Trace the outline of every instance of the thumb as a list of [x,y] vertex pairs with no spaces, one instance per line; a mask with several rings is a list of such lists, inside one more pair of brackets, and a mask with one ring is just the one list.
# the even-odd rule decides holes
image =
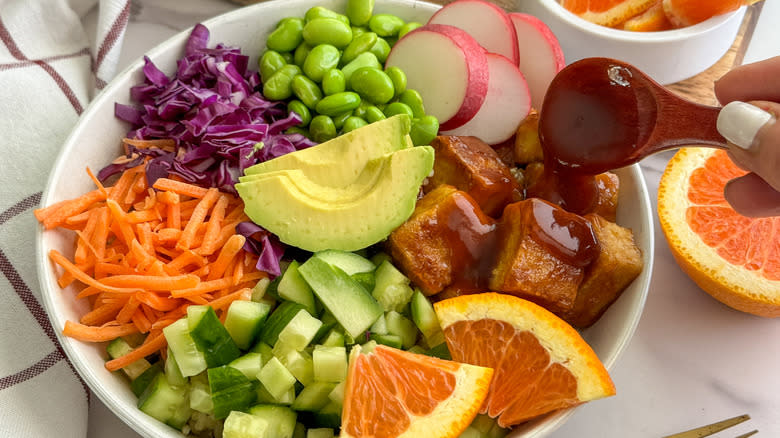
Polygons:
[[724,194],[725,198],[736,212],[744,216],[751,217],[759,217],[776,216],[780,215],[780,193],[767,184],[768,183],[754,173],[750,173],[741,177],[733,179],[727,183],[724,189]]
[[738,165],[753,172],[759,176],[774,189],[780,191],[780,123],[776,123],[780,110],[780,104],[771,102],[757,101],[748,103],[737,101],[729,103],[721,109],[717,123],[717,130],[729,141],[729,153]]

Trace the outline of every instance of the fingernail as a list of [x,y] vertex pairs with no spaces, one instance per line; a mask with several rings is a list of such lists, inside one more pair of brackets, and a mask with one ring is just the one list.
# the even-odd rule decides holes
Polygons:
[[737,101],[733,101],[724,106],[720,111],[717,121],[717,129],[721,135],[734,144],[746,150],[750,148],[754,141],[756,135],[761,127],[774,118],[771,114],[753,105],[743,102]]

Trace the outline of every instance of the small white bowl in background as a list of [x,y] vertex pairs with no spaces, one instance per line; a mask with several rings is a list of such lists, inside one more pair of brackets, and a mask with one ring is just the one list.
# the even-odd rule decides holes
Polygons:
[[559,39],[567,64],[588,57],[606,57],[621,60],[634,65],[662,84],[670,84],[695,76],[712,66],[728,51],[737,36],[746,8],[742,7],[734,12],[718,16],[692,26],[660,32],[639,32],[619,30],[598,25],[581,18],[567,10],[556,0],[516,0],[515,10],[536,16],[546,23]]

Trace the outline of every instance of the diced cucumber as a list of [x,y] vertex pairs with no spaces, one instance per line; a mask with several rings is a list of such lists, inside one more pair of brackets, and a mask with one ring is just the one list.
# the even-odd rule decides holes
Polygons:
[[389,260],[385,260],[377,267],[375,275],[375,285],[371,293],[374,298],[382,305],[385,311],[393,310],[400,312],[410,300],[414,292],[409,285],[409,279],[398,270]]
[[292,261],[279,282],[277,289],[279,296],[283,299],[301,304],[312,315],[316,315],[317,311],[313,293],[310,287],[302,277],[298,271],[299,263],[296,261]]
[[307,432],[306,438],[334,438],[334,429],[330,428],[309,428]]
[[211,392],[209,388],[208,378],[206,373],[203,373],[190,378],[190,406],[193,410],[207,414],[213,414],[213,403],[211,397]]
[[151,383],[157,375],[163,372],[163,364],[159,361],[153,364],[131,382],[131,390],[138,398]]
[[274,346],[278,338],[279,334],[300,311],[305,311],[304,307],[297,303],[289,301],[284,301],[273,311],[264,325],[260,338],[261,341],[270,346]]
[[315,253],[313,257],[318,257],[330,265],[338,267],[348,275],[352,275],[360,273],[371,273],[376,269],[376,265],[366,258],[354,253],[345,251],[329,249]]
[[266,419],[253,415],[238,411],[234,411],[229,414],[225,420],[222,434],[223,438],[265,438],[274,436],[269,433],[269,425]]
[[411,314],[413,322],[415,323],[425,338],[428,346],[435,346],[444,342],[444,336],[437,316],[431,303],[419,289],[416,289],[411,300]]
[[299,267],[299,271],[328,311],[332,314],[343,328],[354,338],[360,336],[383,313],[382,306],[365,291],[362,286],[340,269],[332,266],[317,257],[312,257]]
[[187,319],[183,318],[169,325],[162,330],[172,352],[177,358],[177,363],[183,376],[187,377],[196,375],[205,370],[208,366],[204,355],[197,347],[189,332],[189,328]]
[[[120,337],[113,340],[106,345],[106,350],[110,358],[115,359],[131,352],[133,349],[127,341],[123,338]],[[151,366],[151,363],[145,359],[139,359],[122,368],[125,374],[133,381]]]
[[333,328],[338,326],[338,323],[335,321],[327,323],[323,322],[314,337],[310,345],[323,343],[321,342]]
[[371,260],[374,265],[377,266],[381,265],[384,261],[390,261],[392,262],[390,255],[384,252],[379,252],[372,256],[370,260]]
[[273,356],[272,352],[272,348],[267,344],[261,341],[257,342],[249,352],[255,352],[261,354],[261,361],[264,365]]
[[274,354],[278,359],[301,384],[306,385],[314,381],[313,360],[310,354],[305,351],[298,351],[293,349],[287,348],[279,342],[274,348]]
[[340,382],[346,380],[347,370],[347,356],[345,347],[331,347],[316,345],[312,354],[313,362],[314,380],[324,382]]
[[426,354],[424,353],[428,350],[420,345],[415,345],[413,346],[406,351],[417,354]]
[[280,398],[276,398],[272,396],[262,384],[258,385],[256,390],[257,398],[256,402],[259,403],[281,405],[291,405],[295,398],[296,392],[294,386],[289,388]]
[[[176,429],[181,430],[188,422],[190,418],[194,412],[190,406],[189,401],[185,399],[184,403],[180,404],[171,417],[166,423],[167,424]],[[185,395],[189,395],[188,391]]]
[[229,363],[228,366],[235,368],[240,371],[250,380],[257,380],[257,375],[262,368],[263,364],[262,357],[260,353],[249,352]]
[[260,332],[267,317],[270,312],[271,306],[265,303],[250,301],[238,300],[231,303],[228,309],[224,324],[226,329],[237,346],[242,350],[246,350],[254,343]]
[[292,349],[299,351],[303,350],[314,338],[322,325],[322,322],[306,312],[298,312],[278,334],[277,344],[283,344]]
[[459,436],[459,438],[484,438],[484,435],[481,434],[480,431],[475,428],[471,426],[468,426]]
[[341,381],[343,382],[339,382],[329,394],[328,396],[331,401],[341,407],[343,404],[345,393],[345,389],[346,381]]
[[278,293],[278,285],[281,279],[286,271],[288,264],[281,265],[281,275],[278,276],[271,280],[265,290],[264,297],[268,296],[277,300],[281,299]]
[[297,422],[293,433],[293,438],[305,438],[306,436],[306,428],[303,423]]
[[388,330],[385,315],[383,314],[375,321],[369,329],[370,334],[387,334]]
[[368,272],[364,273],[357,273],[350,276],[350,277],[362,286],[367,291],[372,291],[375,286],[375,276],[374,272]]
[[[373,340],[369,340],[369,341],[359,345],[356,345],[350,352],[350,356],[354,350],[354,348],[359,346],[360,348],[360,352],[367,354],[373,352],[374,348],[378,345],[377,341]],[[400,343],[400,338],[399,341]]]
[[220,321],[213,308],[207,305],[192,305],[187,308],[187,318],[190,335],[195,343],[196,347],[202,352],[209,368],[216,367],[227,364],[241,355],[241,352],[224,326]]
[[486,414],[477,414],[469,427],[475,429],[483,436],[487,435],[490,431],[496,422]]
[[331,401],[319,411],[314,414],[314,421],[317,427],[323,427],[337,429],[341,427],[341,422],[342,406]]
[[333,328],[327,334],[320,342],[321,345],[328,346],[343,346],[345,345],[343,332],[342,334],[339,329]]
[[173,386],[169,384],[166,377],[163,373],[159,373],[141,395],[138,401],[138,406],[140,410],[162,422],[167,424],[170,422],[176,424],[179,416],[182,405],[189,407],[188,392],[188,386]]
[[376,334],[372,333],[370,336],[370,340],[375,342],[379,344],[385,345],[394,348],[401,349],[403,344],[403,340],[400,336],[393,334]]
[[337,384],[328,382],[314,382],[309,385],[305,386],[296,398],[291,407],[296,410],[303,411],[308,411],[315,412],[320,410],[331,401],[328,396]]
[[292,389],[296,381],[295,377],[276,357],[272,357],[263,367],[258,375],[258,379],[274,399],[281,399],[289,389]]
[[187,378],[183,376],[181,372],[178,364],[175,357],[169,346],[167,349],[167,357],[165,361],[164,371],[168,380],[170,384],[175,386],[179,386],[187,384]]
[[410,320],[395,311],[390,311],[385,314],[388,335],[389,334],[393,334],[399,336],[402,340],[402,348],[405,349],[411,348],[416,343],[418,332],[416,325]]
[[446,343],[442,343],[424,352],[426,355],[435,357],[447,360],[452,360],[452,358]]
[[208,369],[209,389],[210,389],[213,406],[213,413],[216,419],[221,419],[227,417],[230,412],[237,410],[243,411],[256,401],[256,382],[252,382],[238,370],[227,365]]
[[501,425],[500,427],[496,421],[493,426],[490,430],[485,436],[487,438],[503,438],[509,433],[509,429],[502,428]]
[[261,278],[255,285],[252,289],[252,293],[251,300],[255,302],[266,302],[266,292],[271,281],[268,277],[264,278]]
[[268,423],[267,438],[292,438],[296,424],[297,416],[296,412],[288,407],[268,404],[260,404],[251,407],[248,412],[253,415],[263,419]]

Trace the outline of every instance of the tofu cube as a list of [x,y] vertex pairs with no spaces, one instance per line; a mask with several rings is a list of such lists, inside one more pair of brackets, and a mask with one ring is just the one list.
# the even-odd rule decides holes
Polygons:
[[514,144],[514,161],[521,165],[535,162],[539,162],[543,160],[543,152],[538,133],[539,113],[535,110],[531,110],[527,117],[519,125],[516,132]]
[[619,178],[613,173],[607,172],[595,176],[595,181],[598,192],[597,198],[593,206],[588,213],[594,213],[611,222],[615,222],[618,202],[619,186]]

